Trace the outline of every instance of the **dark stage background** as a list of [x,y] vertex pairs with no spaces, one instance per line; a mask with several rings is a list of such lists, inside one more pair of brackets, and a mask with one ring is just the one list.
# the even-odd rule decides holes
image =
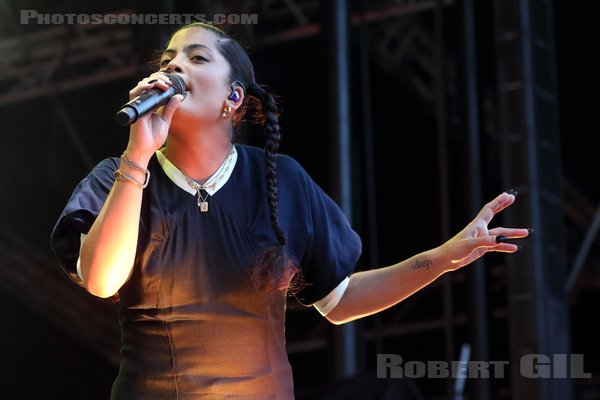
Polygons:
[[[127,130],[112,122],[116,109],[126,100],[129,89],[148,71],[147,61],[175,26],[155,25],[122,25],[85,27],[65,24],[21,24],[20,10],[36,10],[40,13],[108,13],[120,10],[142,13],[258,14],[258,24],[226,26],[246,45],[255,64],[257,82],[270,86],[279,99],[283,139],[281,151],[296,158],[325,190],[332,194],[340,172],[333,163],[335,130],[330,120],[338,100],[332,92],[332,50],[327,41],[331,10],[318,1],[113,1],[95,2],[23,0],[0,0],[1,130],[2,157],[0,163],[0,399],[107,399],[117,368],[119,342],[114,305],[99,301],[72,285],[61,272],[48,246],[51,229],[75,185],[103,158],[120,154],[127,143]],[[474,31],[467,34],[464,10],[469,1],[406,1],[347,1],[349,14],[355,16],[350,28],[348,65],[351,114],[352,172],[354,205],[353,224],[364,239],[365,251],[358,269],[387,265],[437,245],[471,219],[473,206],[473,163],[468,148],[468,77],[475,78],[480,193],[484,202],[514,185],[522,192],[511,214],[528,214],[531,198],[528,183],[511,180],[511,168],[520,168],[506,149],[513,142],[503,134],[503,122],[519,113],[517,106],[508,114],[502,112],[502,68],[522,62],[498,50],[501,1],[479,1],[474,7]],[[453,379],[375,379],[377,353],[401,354],[405,361],[458,360],[462,344],[477,345],[477,305],[486,306],[488,360],[513,360],[515,343],[509,263],[504,255],[490,254],[484,264],[468,267],[440,280],[391,309],[353,324],[359,338],[356,344],[357,374],[348,378],[336,364],[339,329],[290,298],[287,335],[298,399],[451,399]],[[542,140],[541,148],[558,148],[559,163],[539,166],[539,179],[559,181],[558,202],[561,212],[550,215],[561,223],[564,276],[577,278],[562,300],[566,317],[549,333],[574,353],[585,355],[585,369],[592,377],[565,382],[573,399],[600,399],[600,364],[595,317],[600,291],[600,238],[592,232],[580,272],[573,273],[600,200],[600,159],[597,154],[596,104],[598,63],[592,48],[599,32],[592,13],[580,2],[558,0],[541,2],[552,10],[546,48],[555,49],[553,84],[556,99],[548,127],[559,136]],[[545,382],[527,382],[535,388],[523,389],[507,371],[507,377],[487,380],[487,390],[475,379],[466,381],[465,399],[556,399]],[[239,130],[237,140],[262,147],[262,134],[253,126]],[[485,302],[477,304],[475,268],[484,268]],[[468,37],[474,40],[476,75],[467,69]],[[515,263],[527,269],[527,241],[524,254],[514,254]],[[536,133],[543,138],[546,125],[540,124]],[[515,222],[501,217],[492,225]],[[531,14],[535,26],[544,17]],[[539,61],[542,70],[552,65]],[[549,223],[543,229],[559,229]],[[508,2],[518,8],[521,1]],[[362,26],[356,16],[365,17]]]

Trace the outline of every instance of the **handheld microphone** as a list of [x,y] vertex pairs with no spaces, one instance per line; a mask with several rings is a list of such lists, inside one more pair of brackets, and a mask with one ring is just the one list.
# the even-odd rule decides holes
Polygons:
[[115,116],[115,121],[122,126],[126,126],[135,122],[142,116],[166,104],[175,94],[184,94],[187,90],[185,82],[181,76],[174,74],[166,75],[172,84],[166,91],[155,87],[143,92],[138,96],[122,106]]

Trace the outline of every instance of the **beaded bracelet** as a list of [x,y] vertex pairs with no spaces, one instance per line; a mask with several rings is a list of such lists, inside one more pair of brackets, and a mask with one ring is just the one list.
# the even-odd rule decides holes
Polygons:
[[144,183],[141,182],[134,177],[129,175],[125,174],[118,169],[114,171],[114,177],[116,181],[129,181],[133,183],[142,189],[146,188],[148,184],[150,177],[150,173],[147,169],[145,172],[145,179]]

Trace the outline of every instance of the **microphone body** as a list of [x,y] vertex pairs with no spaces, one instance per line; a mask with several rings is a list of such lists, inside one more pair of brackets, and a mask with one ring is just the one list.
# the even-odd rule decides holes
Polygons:
[[114,120],[121,126],[126,126],[135,122],[142,116],[147,114],[166,104],[175,94],[184,94],[186,90],[186,86],[185,82],[181,76],[174,74],[166,75],[172,84],[168,89],[164,90],[156,87],[143,92],[138,96],[122,106],[117,113]]

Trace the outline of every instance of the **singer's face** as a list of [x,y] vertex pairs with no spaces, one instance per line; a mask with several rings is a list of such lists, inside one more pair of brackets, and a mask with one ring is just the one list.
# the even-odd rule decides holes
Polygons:
[[230,66],[216,48],[217,36],[211,31],[198,27],[192,27],[177,32],[170,41],[161,58],[160,68],[172,70],[182,76],[186,82],[189,93],[175,113],[172,124],[188,123],[192,120],[203,125],[222,121],[221,114],[224,102],[230,92],[229,81]]

